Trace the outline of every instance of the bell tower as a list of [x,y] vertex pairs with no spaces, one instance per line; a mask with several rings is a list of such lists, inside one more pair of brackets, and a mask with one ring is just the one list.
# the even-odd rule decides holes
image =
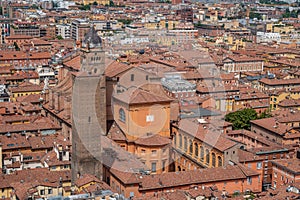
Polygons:
[[105,53],[102,48],[102,39],[98,36],[94,27],[91,27],[82,42],[81,70],[78,75],[74,78],[72,96],[72,184],[81,176],[87,173],[94,175],[100,179],[102,179],[102,153],[101,136],[106,134],[106,85],[104,73],[105,69]]
[[81,50],[83,54],[82,53],[81,60],[81,69],[86,72],[90,75],[102,75],[104,74],[105,66],[104,61],[105,53],[102,49],[102,39],[98,36],[96,31],[94,27],[92,26],[89,31],[85,36],[84,40],[82,42],[82,46]]

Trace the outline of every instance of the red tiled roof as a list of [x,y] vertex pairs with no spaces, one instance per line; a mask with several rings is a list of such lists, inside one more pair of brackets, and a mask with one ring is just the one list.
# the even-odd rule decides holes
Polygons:
[[199,140],[217,149],[222,152],[238,144],[228,139],[223,135],[222,136],[221,130],[210,130],[210,129],[205,126],[207,125],[198,124],[195,122],[191,121],[188,119],[182,119],[179,123],[179,130],[189,134]]
[[224,60],[229,59],[234,61],[237,62],[246,62],[261,61],[262,63],[263,59],[261,58],[254,57],[242,56],[228,56],[227,58],[223,59],[223,62],[228,62]]
[[39,85],[36,85],[28,82],[24,82],[20,84],[19,83],[18,87],[14,87],[10,88],[10,90],[12,93],[23,92],[41,92],[43,89],[43,87]]
[[250,121],[251,124],[255,124],[256,126],[263,127],[263,128],[268,130],[279,135],[282,135],[291,129],[293,128],[288,125],[286,125],[282,123],[279,123],[277,119],[274,117],[270,117],[272,118],[267,118],[255,120]]
[[23,102],[36,103],[40,103],[40,101],[41,95],[37,94],[29,94],[29,95],[17,97],[16,100],[18,102]]
[[210,168],[197,170],[187,171],[176,172],[172,172],[156,175],[143,176],[139,180],[141,181],[139,191],[163,188],[172,188],[176,186],[179,186],[197,184],[215,182],[222,181],[224,182],[229,180],[244,179],[248,176],[258,176],[260,173],[248,168],[241,166],[233,166],[229,165],[225,168],[221,167],[215,168]]
[[28,54],[25,52],[20,51],[8,52],[4,51],[0,51],[0,61],[11,60],[25,60],[30,59],[28,60],[35,59],[51,59],[51,55],[50,52],[33,52]]
[[300,79],[296,78],[292,79],[270,79],[264,78],[260,80],[259,81],[259,82],[267,85],[273,85],[271,86],[278,85],[300,85]]
[[137,88],[131,88],[126,91],[122,93],[118,94],[115,95],[115,98],[119,100],[128,104],[138,104],[153,103],[165,102],[169,102],[173,101],[169,98],[165,96],[161,96],[145,90]]
[[119,75],[132,68],[133,68],[132,66],[119,62],[115,61],[113,62],[109,65],[107,66],[105,70],[105,74],[106,76],[111,78]]
[[64,65],[77,71],[79,71],[81,67],[81,56],[79,55],[63,63]]
[[114,141],[126,141],[126,137],[125,135],[116,122],[115,123],[115,120],[113,124],[108,132],[108,137]]
[[92,182],[101,183],[101,180],[100,180],[96,177],[90,174],[84,174],[84,175],[76,180],[75,184],[78,188],[79,187],[83,186]]
[[298,159],[294,159],[295,158],[291,159],[283,159],[270,161],[276,166],[274,167],[282,169],[285,171],[287,171],[294,174],[300,174],[300,160]]
[[171,140],[168,138],[162,136],[158,134],[152,134],[149,136],[141,137],[136,140],[135,142],[137,145],[148,146],[163,146],[167,145],[171,143]]

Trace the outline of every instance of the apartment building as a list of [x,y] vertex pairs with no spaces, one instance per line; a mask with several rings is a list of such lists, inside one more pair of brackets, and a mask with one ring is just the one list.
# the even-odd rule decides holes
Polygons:
[[277,188],[281,186],[286,185],[284,186],[290,185],[294,183],[299,183],[300,178],[300,174],[299,167],[300,162],[299,158],[296,158],[292,159],[285,159],[275,160],[271,161],[272,165],[273,165],[272,170],[273,168],[272,186],[273,188]]
[[182,119],[178,124],[174,123],[172,127],[173,145],[175,167],[175,171],[187,171],[196,169],[207,168],[212,168],[224,166],[228,165],[229,161],[237,159],[237,150],[241,145],[226,138],[222,134],[223,130],[214,130],[211,125],[204,121],[200,120],[196,122],[189,119]]
[[222,70],[226,72],[238,72],[236,73],[243,72],[262,72],[263,70],[263,59],[259,58],[242,56],[230,56],[224,59],[223,60],[223,65]]
[[76,41],[82,41],[84,38],[85,34],[89,31],[90,27],[90,23],[87,20],[83,19],[76,19],[72,21],[71,26],[71,33],[70,38]]

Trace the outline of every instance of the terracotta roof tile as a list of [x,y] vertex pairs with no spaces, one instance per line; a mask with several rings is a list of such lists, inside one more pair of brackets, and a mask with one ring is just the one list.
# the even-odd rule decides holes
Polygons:
[[274,117],[270,117],[272,118],[266,118],[262,119],[254,120],[251,121],[251,124],[255,124],[257,126],[263,127],[263,128],[268,130],[279,135],[284,135],[284,133],[285,133],[291,129],[292,129],[292,127],[288,125],[281,123],[279,123],[277,119]]
[[181,130],[187,133],[205,143],[221,151],[222,152],[236,145],[238,143],[231,141],[232,140],[226,138],[225,135],[222,135],[221,130],[211,130],[208,128],[206,128],[206,125],[198,124],[188,119],[182,119],[179,123],[178,128],[179,126],[179,130]]
[[122,93],[118,94],[115,94],[115,98],[119,100],[128,104],[136,104],[153,103],[166,102],[170,102],[173,100],[165,96],[160,96],[148,91],[137,88],[131,88],[126,91]]
[[140,191],[153,189],[164,188],[171,188],[175,186],[179,186],[197,184],[214,182],[218,181],[222,181],[239,179],[244,179],[248,176],[256,176],[260,174],[260,173],[250,169],[239,166],[233,166],[229,165],[225,168],[221,167],[215,168],[209,168],[205,169],[188,171],[176,172],[171,172],[158,175],[154,175],[142,176],[140,185]]
[[168,138],[162,136],[158,134],[151,134],[143,137],[139,137],[135,142],[136,144],[144,146],[163,146],[167,145],[171,143],[171,140]]
[[278,167],[284,170],[285,171],[287,171],[294,174],[300,174],[300,161],[299,159],[295,159],[294,158],[290,159],[283,159],[270,161],[274,164],[275,164],[275,167]]
[[120,62],[115,61],[113,62],[109,65],[106,67],[105,71],[105,75],[110,78],[115,77],[134,67],[131,66]]
[[75,184],[78,188],[79,187],[83,186],[92,182],[101,183],[101,180],[100,180],[96,177],[90,174],[84,174],[84,175],[76,180]]
[[51,59],[51,55],[50,52],[37,52],[26,54],[28,53],[20,51],[8,52],[4,51],[0,51],[0,61],[11,60],[23,60],[30,59],[28,60],[35,59],[46,59],[50,60]]
[[81,67],[81,56],[79,55],[63,63],[64,65],[77,71],[79,71]]

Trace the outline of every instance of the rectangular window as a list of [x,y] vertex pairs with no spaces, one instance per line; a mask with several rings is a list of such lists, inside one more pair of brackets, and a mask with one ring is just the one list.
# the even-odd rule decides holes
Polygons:
[[261,169],[262,167],[262,162],[258,162],[257,165],[257,169]]
[[52,189],[48,189],[48,194],[52,194],[53,193]]
[[156,156],[157,154],[157,150],[152,150],[152,156]]
[[153,122],[154,120],[154,115],[147,115],[146,118],[146,122]]
[[162,171],[166,171],[165,170],[166,161],[163,161],[162,164]]
[[247,181],[249,185],[250,184],[251,186],[252,182],[252,178],[251,177],[247,177]]
[[156,172],[156,162],[153,162],[151,165],[151,170],[152,172]]
[[134,81],[134,74],[131,74],[131,81]]
[[45,195],[45,190],[40,190],[40,194],[43,195]]

